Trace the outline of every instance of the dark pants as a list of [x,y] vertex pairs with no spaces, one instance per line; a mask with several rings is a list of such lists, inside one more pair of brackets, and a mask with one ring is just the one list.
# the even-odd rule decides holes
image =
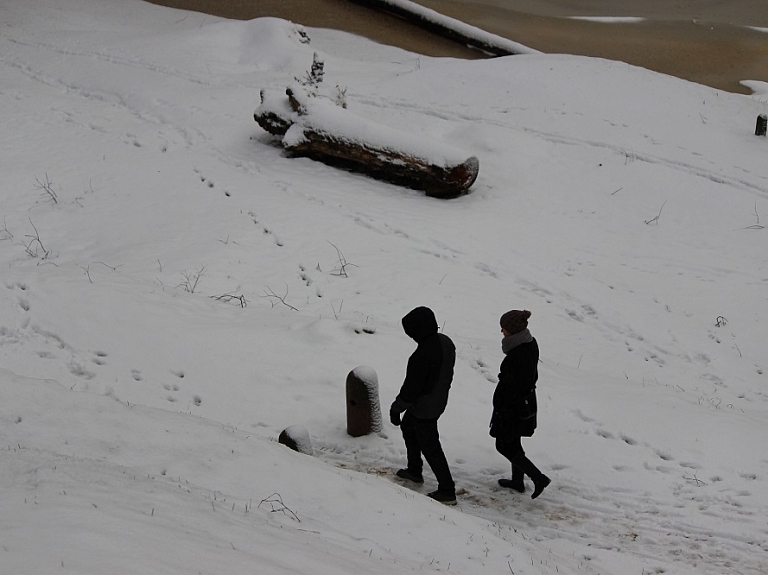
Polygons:
[[527,475],[536,483],[540,481],[543,476],[542,472],[527,458],[523,449],[520,436],[515,436],[502,439],[497,439],[495,446],[497,451],[511,462],[512,466],[512,480],[522,485],[523,481],[523,474]]
[[455,485],[439,439],[439,434],[437,424],[439,419],[420,419],[411,415],[410,411],[406,411],[402,419],[401,428],[407,452],[408,470],[416,474],[421,474],[423,467],[422,454],[432,470],[438,482],[438,490],[442,493],[455,494]]

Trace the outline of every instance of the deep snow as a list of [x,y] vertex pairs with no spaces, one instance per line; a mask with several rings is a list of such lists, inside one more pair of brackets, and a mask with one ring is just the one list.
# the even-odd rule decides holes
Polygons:
[[[744,79],[760,96],[729,94],[617,62],[564,55],[534,54],[472,62],[422,57],[335,31],[306,29],[274,18],[237,22],[125,0],[0,0],[0,267],[0,573],[452,573],[755,574],[768,572],[768,397],[766,379],[768,140],[754,136],[755,117],[768,111],[765,83]],[[479,157],[481,174],[467,197],[446,201],[283,154],[278,143],[251,120],[262,89],[280,90],[309,70],[315,51],[325,62],[324,86],[345,88],[349,110],[372,121]],[[384,410],[398,391],[413,344],[401,330],[400,318],[416,305],[428,305],[457,346],[456,376],[440,433],[460,491],[457,509],[424,498],[435,478],[414,489],[392,475],[406,458],[399,431],[385,421],[382,433],[355,439],[346,434],[344,378],[359,365],[374,369]],[[539,430],[524,446],[554,482],[536,501],[495,486],[509,468],[487,433],[491,397],[501,356],[498,317],[511,308],[532,310],[530,326],[542,349]],[[294,424],[309,430],[314,456],[294,453],[276,442],[280,431]]]

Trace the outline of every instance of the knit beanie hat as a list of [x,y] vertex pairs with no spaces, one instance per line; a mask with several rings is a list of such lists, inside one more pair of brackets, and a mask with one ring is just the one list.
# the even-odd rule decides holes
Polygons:
[[500,319],[500,326],[512,335],[524,330],[528,327],[528,319],[531,315],[531,312],[526,310],[512,310],[503,314]]

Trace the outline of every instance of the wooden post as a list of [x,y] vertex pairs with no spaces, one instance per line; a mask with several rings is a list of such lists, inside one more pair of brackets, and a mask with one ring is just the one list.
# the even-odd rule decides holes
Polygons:
[[362,366],[351,371],[348,375],[346,381],[347,425],[347,431],[350,436],[357,437],[381,431],[381,413],[378,392],[378,383],[376,374],[373,369]]
[[768,125],[768,115],[762,114],[757,117],[757,121],[755,135],[760,136],[766,136]]

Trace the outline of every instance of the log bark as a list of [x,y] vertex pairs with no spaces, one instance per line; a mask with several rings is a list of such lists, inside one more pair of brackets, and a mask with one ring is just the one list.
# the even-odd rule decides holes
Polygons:
[[412,189],[424,191],[428,196],[445,199],[451,199],[467,194],[478,176],[479,162],[476,157],[471,157],[460,164],[447,167],[439,166],[392,151],[372,148],[363,144],[346,142],[335,138],[329,134],[303,128],[303,138],[300,142],[284,146],[287,152],[294,156],[310,158],[337,167],[355,172],[363,173],[374,178]]

